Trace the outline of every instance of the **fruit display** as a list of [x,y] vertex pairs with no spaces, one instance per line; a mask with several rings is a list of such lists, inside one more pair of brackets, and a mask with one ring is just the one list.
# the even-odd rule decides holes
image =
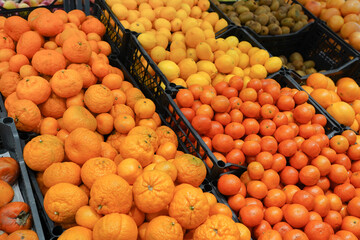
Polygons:
[[[90,16],[79,10],[73,10],[68,13],[58,9],[53,13],[44,8],[39,8],[31,12],[27,20],[16,16],[4,19],[3,36],[7,40],[1,50],[9,52],[8,58],[3,61],[9,65],[9,69],[3,71],[1,77],[1,92],[5,99],[5,107],[9,116],[13,118],[18,130],[40,134],[26,143],[23,150],[24,161],[31,170],[36,171],[38,184],[44,195],[43,205],[48,218],[66,230],[57,239],[67,239],[76,236],[91,237],[96,240],[116,237],[120,239],[157,239],[182,238],[189,235],[199,239],[207,237],[214,224],[222,222],[222,226],[217,228],[217,234],[237,238],[241,232],[233,220],[220,214],[216,197],[210,193],[204,193],[200,186],[205,180],[207,173],[205,164],[201,159],[178,150],[178,138],[174,131],[161,123],[155,104],[130,82],[125,81],[123,72],[117,67],[111,66],[108,57],[112,51],[111,46],[102,39],[107,29],[97,18]],[[77,25],[67,19],[76,19]],[[12,32],[21,26],[24,30]],[[42,21],[47,21],[49,25],[44,25]],[[13,86],[14,80],[19,82]]]
[[[302,32],[309,19],[300,5],[281,0],[238,1],[232,5],[215,3],[242,27],[231,25],[211,8],[210,0],[97,0],[91,4],[90,16],[77,8],[66,12],[60,7],[43,7],[14,12],[8,11],[7,17],[0,17],[0,85],[1,101],[0,114],[13,124],[16,148],[22,161],[0,157],[0,240],[23,239],[82,239],[156,240],[182,239],[191,240],[220,239],[246,240],[317,239],[360,239],[360,134],[360,89],[355,71],[359,58],[350,54],[352,50],[316,19]],[[31,179],[20,181],[32,195],[23,202],[17,200],[12,184],[25,174]],[[273,42],[283,53],[276,56],[258,38],[269,44],[281,34],[270,29],[274,23],[284,36]],[[298,48],[283,47],[294,39]],[[37,224],[43,224],[42,232],[37,232]],[[241,26],[249,26],[257,36]],[[329,71],[345,65],[342,71]]]
[[313,14],[317,17],[326,22],[327,25],[336,33],[357,50],[360,50],[360,16],[359,18],[360,10],[360,2],[357,0],[328,0],[324,1],[310,0],[300,0],[299,2],[303,5]]
[[241,41],[235,36],[229,36],[225,38],[220,37],[218,38],[204,36],[203,31],[198,27],[191,27],[184,33],[178,33],[179,39],[173,39],[168,50],[167,50],[154,41],[150,34],[146,33],[140,34],[137,38],[140,43],[149,54],[157,65],[160,71],[165,75],[166,79],[172,83],[186,87],[190,87],[195,84],[202,86],[213,86],[220,82],[224,81],[229,82],[230,78],[234,76],[244,77],[246,82],[253,78],[261,79],[265,78],[268,74],[276,72],[283,66],[280,57],[271,57],[267,51],[256,46],[245,40]]
[[262,0],[258,1],[252,0],[241,0],[230,4],[226,3],[221,3],[217,0],[213,0],[214,4],[218,6],[229,18],[234,24],[241,26],[247,26],[257,34],[262,35],[278,35],[287,34],[299,31],[308,24],[309,17],[303,12],[301,4],[291,4],[284,0]]

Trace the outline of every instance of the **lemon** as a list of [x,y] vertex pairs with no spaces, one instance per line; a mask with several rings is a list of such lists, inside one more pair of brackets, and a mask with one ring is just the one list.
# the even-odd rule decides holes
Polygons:
[[224,73],[231,73],[233,70],[235,66],[235,61],[233,57],[229,55],[225,54],[215,60],[215,65],[219,72]]
[[124,5],[120,3],[118,3],[114,4],[111,8],[111,9],[114,13],[116,17],[120,20],[124,20],[127,19],[127,18],[129,14],[128,10]]
[[168,60],[163,60],[165,61],[161,61],[158,65],[159,68],[167,78],[170,82],[171,81],[179,77],[180,75],[180,69],[177,64],[172,61]]
[[233,36],[230,36],[225,39],[225,40],[228,44],[230,47],[237,47],[239,43],[239,41],[237,37]]
[[153,49],[156,45],[156,39],[154,34],[147,32],[145,33],[141,33],[138,37],[138,39],[140,43],[144,48],[145,50],[149,50]]
[[252,78],[262,79],[266,78],[267,74],[266,68],[262,65],[260,64],[256,64],[254,65],[250,68],[250,72],[249,76]]
[[282,66],[282,62],[280,58],[278,57],[270,57],[265,63],[264,65],[268,73],[273,73],[279,71]]
[[341,101],[342,102],[337,102],[333,103],[326,109],[330,115],[334,117],[340,124],[343,124],[347,126],[351,126],[353,124],[355,117],[355,112],[353,108],[348,103]]
[[191,74],[186,81],[187,86],[189,87],[195,84],[197,84],[201,86],[205,86],[210,85],[210,83],[202,74],[196,73],[195,74]]

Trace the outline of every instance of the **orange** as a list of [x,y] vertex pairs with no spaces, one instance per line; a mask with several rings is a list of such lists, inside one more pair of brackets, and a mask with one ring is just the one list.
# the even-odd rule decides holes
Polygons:
[[128,135],[135,135],[137,134],[142,135],[146,137],[149,142],[150,140],[150,142],[154,149],[154,151],[156,151],[158,147],[158,137],[155,131],[149,127],[145,126],[137,126],[133,128],[128,132]]
[[147,165],[151,163],[154,155],[154,149],[152,145],[147,139],[144,135],[140,135],[134,134],[135,135],[130,135],[126,136],[123,142],[124,143],[120,145],[120,152],[123,158],[134,158],[140,162],[142,167],[146,167]]
[[32,64],[36,71],[43,74],[52,76],[53,75],[59,70],[64,69],[66,66],[66,61],[64,56],[58,52],[54,50],[41,50],[37,52],[33,56],[32,60]]
[[200,185],[204,180],[206,176],[206,169],[205,165],[202,160],[192,155],[188,154],[184,154],[175,158],[173,162],[178,172],[177,181],[180,183],[187,183],[196,187],[200,186]]
[[203,224],[195,230],[194,236],[193,240],[208,239],[220,239],[227,238],[232,239],[232,238],[236,239],[239,238],[240,234],[239,230],[234,221],[228,217],[219,213],[208,218],[204,224]]
[[38,32],[32,31],[28,31],[21,35],[17,44],[16,49],[17,53],[25,55],[28,59],[31,59],[36,52],[39,51],[42,45],[44,40],[43,39]]
[[183,234],[182,227],[174,218],[167,216],[158,216],[150,221],[146,229],[146,239],[149,240],[176,240],[183,239]]
[[23,152],[23,157],[25,162],[30,169],[37,171],[43,171],[47,168],[53,163],[59,162],[63,161],[64,157],[64,144],[60,139],[55,136],[51,135],[41,135],[34,138],[29,142],[25,146]]
[[99,177],[91,187],[89,205],[99,214],[121,213],[128,213],[132,205],[132,199],[131,188],[129,184],[121,177],[115,174],[110,174]]
[[136,159],[132,158],[127,158],[123,160],[122,160],[117,167],[117,174],[127,181],[131,186],[134,182],[135,182],[136,178],[142,174],[143,170],[142,166],[141,165]]
[[133,189],[134,201],[136,205],[142,212],[147,213],[154,213],[159,211],[166,207],[171,201],[173,197],[175,187],[173,182],[170,176],[164,172],[157,170],[153,170],[151,171],[144,171],[136,180],[133,185]]
[[113,105],[114,97],[110,89],[104,85],[100,84],[96,84],[91,86],[85,91],[84,98],[84,102],[85,104],[91,112],[98,113],[104,113],[109,111]]
[[80,185],[81,181],[80,174],[80,166],[72,162],[62,162],[60,163],[55,163],[51,164],[48,168],[45,169],[43,176],[43,181],[45,186],[49,188],[54,185],[58,183],[70,183],[76,185]]
[[112,213],[104,216],[98,220],[93,229],[93,240],[113,239],[122,240],[136,240],[138,235],[138,231],[137,226],[134,220],[129,216],[125,214]]
[[95,131],[97,126],[97,122],[95,118],[85,107],[81,106],[70,106],[63,114],[63,118],[64,128],[70,132],[80,127],[86,128],[90,130]]
[[355,117],[355,112],[354,110],[348,103],[344,102],[336,102],[334,103],[333,103],[326,109],[330,115],[334,117],[340,124],[343,124],[347,126],[351,126],[353,124]]
[[87,205],[86,205],[79,208],[76,213],[75,218],[76,223],[80,226],[85,227],[92,230],[95,224],[101,217],[94,209]]
[[0,180],[0,190],[2,194],[0,200],[0,207],[4,206],[12,200],[14,196],[14,191],[11,186],[6,182],[2,180]]
[[59,223],[70,223],[75,221],[75,215],[78,209],[82,206],[86,205],[88,202],[88,198],[84,192],[78,187],[72,184],[68,183],[59,183],[49,188],[44,197],[44,207],[47,214],[52,221]]
[[17,240],[21,239],[32,240],[39,240],[37,233],[35,231],[26,229],[21,229],[23,230],[17,230],[8,235],[6,239],[6,235],[8,234],[5,233],[1,235],[0,234],[0,239],[5,240],[2,238],[4,235],[6,240]]
[[91,158],[85,162],[81,168],[81,179],[84,184],[89,188],[91,188],[93,184],[97,179],[98,178],[105,175],[114,174],[116,173],[116,166],[114,162],[110,159],[101,157],[96,157],[98,158]]
[[58,239],[61,240],[69,240],[74,238],[75,237],[84,240],[88,240],[92,239],[92,231],[89,229],[85,227],[81,226],[75,226],[65,230],[59,237]]
[[193,187],[188,187],[177,190],[173,199],[170,204],[169,209],[169,216],[175,218],[180,224],[184,228],[188,229],[192,229],[197,227],[204,223],[207,218],[209,214],[210,206],[205,195],[204,194],[201,189]]
[[306,85],[315,89],[321,88],[326,89],[328,85],[328,81],[326,77],[326,76],[321,73],[314,73],[310,75],[309,76],[306,81]]
[[68,159],[80,165],[84,164],[88,159],[100,156],[101,152],[101,142],[97,135],[92,131],[85,128],[77,128],[69,134],[65,141],[65,151]]
[[[162,161],[164,162],[160,162],[156,163],[155,167],[154,168],[155,170],[159,170],[164,172],[168,174],[171,177],[172,181],[175,181],[177,177],[177,171],[176,167],[172,162],[168,161]],[[156,154],[155,156],[157,156]]]
[[51,93],[51,88],[49,82],[45,79],[41,77],[37,76],[32,76],[24,78],[18,82],[16,89],[17,97],[20,99],[26,99],[30,100],[36,104],[40,104],[46,101],[49,97]]

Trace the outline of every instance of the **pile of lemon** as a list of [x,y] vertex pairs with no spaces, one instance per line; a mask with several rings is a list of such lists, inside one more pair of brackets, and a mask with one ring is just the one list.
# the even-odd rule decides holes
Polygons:
[[208,12],[210,5],[209,0],[105,0],[109,5],[124,27],[139,33],[138,40],[170,82],[187,87],[196,84],[203,86],[210,85],[214,86],[221,81],[228,81],[233,75],[243,77],[245,84],[253,78],[266,78],[268,74],[278,71],[282,65],[281,59],[277,57],[271,57],[266,50],[253,46],[247,41],[239,41],[237,37],[231,36],[225,38],[215,38],[215,33],[229,26],[225,19],[220,19],[216,12]]

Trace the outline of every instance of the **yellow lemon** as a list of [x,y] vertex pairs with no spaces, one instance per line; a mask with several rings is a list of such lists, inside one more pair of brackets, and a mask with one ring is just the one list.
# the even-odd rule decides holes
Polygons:
[[123,4],[119,3],[115,3],[111,8],[111,9],[115,15],[119,20],[123,20],[127,19],[127,18],[129,14],[128,10]]
[[248,53],[248,52],[252,47],[252,46],[249,42],[245,41],[241,41],[238,45],[237,47],[240,49],[242,53]]
[[178,65],[180,69],[180,76],[181,78],[186,80],[191,74],[193,74],[197,73],[198,69],[197,64],[192,58],[186,58],[182,60],[178,63]]
[[210,60],[212,56],[213,58],[213,53],[210,46],[205,42],[199,42],[201,43],[197,44],[196,48],[195,48],[198,59],[203,60]]
[[[270,57],[265,63],[264,65],[268,73],[273,73],[279,71],[282,66],[282,62],[280,58],[278,57]],[[333,82],[330,78],[330,82],[332,82],[333,84]]]
[[237,37],[233,36],[230,36],[225,39],[225,40],[228,44],[230,47],[237,47],[239,43],[239,41]]
[[141,33],[137,38],[142,46],[143,46],[145,50],[150,50],[156,46],[156,41],[155,34],[154,34],[147,32],[145,33]]
[[157,63],[158,63],[166,59],[166,52],[165,48],[164,48],[161,46],[158,46],[154,47],[151,51],[150,55],[153,60]]
[[174,79],[179,77],[180,75],[180,69],[177,64],[172,61],[168,60],[164,60],[164,61],[159,62],[158,66],[159,68],[167,78],[170,81]]
[[262,79],[266,78],[267,74],[266,68],[262,65],[260,64],[256,64],[252,66],[251,65],[250,72],[249,76],[252,78]]
[[333,103],[326,109],[330,115],[334,117],[340,124],[343,124],[347,126],[351,126],[353,124],[355,117],[355,112],[353,108],[348,103],[341,101],[342,102],[337,102]]
[[261,49],[255,52],[255,53],[251,55],[250,60],[250,65],[252,66],[256,64],[259,64],[264,65],[265,63],[270,57],[269,53],[265,50],[263,49]]
[[207,73],[210,77],[212,80],[215,77],[218,72],[218,70],[213,62],[206,60],[201,60],[201,61],[196,62],[198,71],[202,71]]
[[225,54],[215,60],[215,65],[219,72],[224,73],[231,73],[233,70],[235,66],[235,61],[233,57],[229,55]]
[[193,74],[191,74],[186,81],[187,86],[189,87],[195,84],[197,84],[201,86],[205,86],[210,85],[209,81],[201,74],[197,73]]

